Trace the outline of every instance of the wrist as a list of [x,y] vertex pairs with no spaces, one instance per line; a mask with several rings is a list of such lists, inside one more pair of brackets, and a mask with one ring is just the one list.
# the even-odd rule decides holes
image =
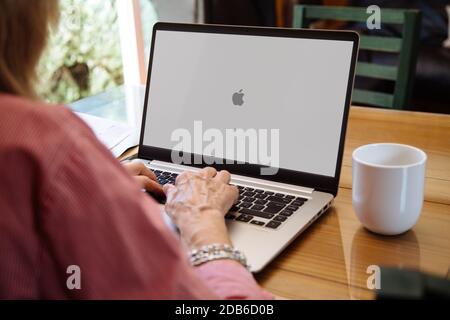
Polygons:
[[190,208],[189,212],[179,215],[187,217],[178,221],[177,225],[180,231],[181,237],[190,250],[198,249],[204,246],[214,244],[218,244],[231,245],[231,241],[229,237],[225,222],[224,215],[220,210],[208,208],[203,208]]
[[231,241],[229,237],[226,233],[224,234],[210,234],[211,232],[206,233],[208,232],[202,233],[204,232],[193,235],[187,242],[185,239],[185,241],[187,245],[190,250],[194,250],[202,248],[202,247],[214,244],[232,245]]

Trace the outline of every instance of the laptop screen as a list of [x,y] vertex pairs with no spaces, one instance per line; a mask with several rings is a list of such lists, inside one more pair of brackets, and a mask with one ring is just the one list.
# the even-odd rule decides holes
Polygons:
[[194,32],[158,30],[155,35],[147,111],[142,145],[204,155],[331,177],[335,176],[354,43],[349,41]]

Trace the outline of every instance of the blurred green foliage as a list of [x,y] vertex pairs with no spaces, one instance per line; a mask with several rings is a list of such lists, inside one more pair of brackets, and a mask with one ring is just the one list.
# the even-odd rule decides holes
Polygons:
[[113,87],[123,84],[123,76],[118,17],[116,7],[116,0],[60,0],[61,16],[58,29],[53,31],[49,43],[38,70],[39,79],[38,92],[47,101],[55,103],[68,103],[106,90]]

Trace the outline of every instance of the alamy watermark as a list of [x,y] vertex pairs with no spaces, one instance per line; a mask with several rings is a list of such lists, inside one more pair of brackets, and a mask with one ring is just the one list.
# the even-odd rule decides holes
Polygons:
[[368,29],[371,30],[377,30],[381,29],[381,8],[376,5],[372,5],[367,8],[366,13],[370,15],[367,19],[366,24]]
[[371,275],[367,278],[366,286],[367,285],[368,290],[377,290],[381,289],[381,270],[379,266],[377,265],[371,265],[367,267],[366,272],[366,273]]
[[66,283],[66,287],[70,290],[81,290],[81,268],[77,265],[71,265],[67,267],[66,272],[66,273],[70,275],[67,277]]
[[[240,164],[249,163],[262,165],[261,170],[261,175],[275,175],[278,171],[279,166],[280,140],[280,129],[246,129],[238,128],[221,130],[216,128],[211,128],[205,129],[202,121],[194,121],[192,135],[191,131],[185,128],[179,128],[174,130],[171,135],[171,141],[176,144],[172,147],[171,159],[173,163],[186,165],[197,164],[205,164],[209,165],[216,164]],[[192,158],[189,153],[195,154]]]

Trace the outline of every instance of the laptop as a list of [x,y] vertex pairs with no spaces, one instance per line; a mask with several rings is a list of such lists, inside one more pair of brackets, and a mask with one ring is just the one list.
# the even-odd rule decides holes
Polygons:
[[156,173],[161,184],[172,183],[181,172],[188,170],[195,171],[206,166],[212,166],[219,170],[228,170],[232,176],[231,183],[239,188],[240,194],[239,200],[225,217],[233,245],[245,254],[252,272],[259,272],[291,242],[330,208],[337,193],[359,41],[358,35],[353,32],[186,24],[158,23],[154,26],[139,148],[138,158]]

